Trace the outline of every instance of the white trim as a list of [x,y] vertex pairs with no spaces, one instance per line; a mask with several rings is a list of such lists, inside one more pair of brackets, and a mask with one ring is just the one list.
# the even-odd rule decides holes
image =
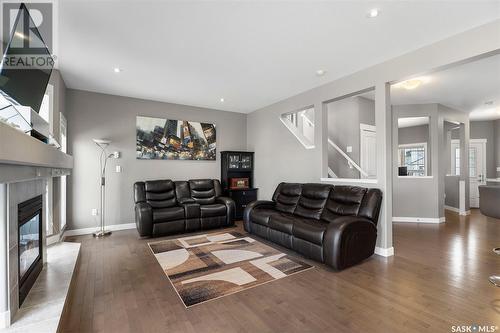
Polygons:
[[384,248],[380,247],[376,247],[375,250],[375,254],[385,257],[387,257],[394,256],[394,247]]
[[436,224],[446,222],[445,217],[435,218],[415,217],[393,217],[392,220],[393,222],[410,223],[434,223]]
[[297,130],[287,123],[288,122],[281,117],[286,114],[280,115],[280,120],[283,124],[289,131],[291,133],[295,136],[298,141],[302,144],[305,149],[314,149],[315,147],[315,145],[307,142],[302,138],[300,136],[297,132]]
[[487,139],[485,138],[480,138],[478,139],[471,139],[470,138],[469,143],[481,143],[485,144],[487,143]]
[[369,177],[369,176],[353,159],[349,156],[336,144],[329,138],[328,139],[328,144],[332,146],[334,148],[350,163],[360,172],[362,176]]
[[332,178],[338,178],[331,168],[329,166],[328,168],[328,176]]
[[372,132],[376,132],[376,126],[366,124],[362,123],[360,123],[360,130],[370,131]]
[[465,210],[466,202],[465,187],[466,183],[465,180],[459,180],[459,214],[462,215],[467,215]]
[[46,240],[46,245],[49,246],[58,242],[61,240],[61,237],[59,236],[63,235],[59,233],[47,237]]
[[[61,238],[63,239],[68,236],[73,236],[91,234],[97,230],[98,230],[98,227],[92,227],[88,228],[76,229],[70,230],[66,230]],[[106,230],[115,231],[133,229],[137,228],[135,223],[124,223],[126,224],[121,224],[109,225],[105,227]]]
[[7,328],[11,325],[11,317],[10,310],[8,310],[1,313],[0,314],[0,329]]
[[457,213],[460,213],[460,209],[458,208],[446,205],[444,205],[444,209],[447,210]]
[[367,178],[361,179],[354,178],[356,179],[350,178],[320,178],[320,181],[324,182],[341,183],[349,183],[374,184],[378,184],[378,180],[376,179],[371,179]]
[[463,216],[467,216],[471,214],[471,212],[472,211],[468,210],[464,212],[460,212],[459,215]]
[[399,179],[431,179],[434,177],[432,176],[398,176]]

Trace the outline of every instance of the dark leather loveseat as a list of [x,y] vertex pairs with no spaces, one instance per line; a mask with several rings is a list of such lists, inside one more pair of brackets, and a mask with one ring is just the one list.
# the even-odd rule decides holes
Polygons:
[[184,181],[158,180],[134,183],[134,192],[136,224],[140,236],[157,236],[230,226],[234,224],[235,203],[232,199],[221,196],[221,186],[219,180],[205,179]]
[[298,252],[307,257],[324,263],[338,270],[351,266],[371,256],[374,252],[377,235],[377,223],[381,205],[382,195],[381,190],[347,186],[335,186],[324,184],[310,184],[280,183],[275,191],[271,201],[256,201],[248,205],[244,213],[244,227],[246,231]]

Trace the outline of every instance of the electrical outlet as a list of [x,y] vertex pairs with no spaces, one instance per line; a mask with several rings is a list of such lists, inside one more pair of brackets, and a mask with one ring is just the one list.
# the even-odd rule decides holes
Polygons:
[[98,209],[97,208],[93,208],[91,212],[92,216],[97,216],[98,214]]
[[115,169],[117,173],[121,173],[122,171],[122,167],[120,165],[116,165]]

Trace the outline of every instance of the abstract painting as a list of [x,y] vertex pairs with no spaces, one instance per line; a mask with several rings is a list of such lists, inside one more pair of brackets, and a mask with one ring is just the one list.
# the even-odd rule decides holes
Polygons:
[[136,120],[136,155],[137,159],[154,159],[177,160],[216,160],[216,126],[212,123],[206,123],[181,120],[159,118],[138,116]]

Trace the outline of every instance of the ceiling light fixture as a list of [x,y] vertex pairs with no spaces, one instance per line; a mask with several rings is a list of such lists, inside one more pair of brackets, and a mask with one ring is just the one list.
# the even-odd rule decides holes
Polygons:
[[427,83],[431,80],[430,79],[429,77],[419,77],[415,78],[399,82],[399,83],[394,84],[395,89],[396,88],[403,88],[407,90],[412,90],[417,88],[423,84]]
[[367,17],[370,18],[376,18],[379,14],[380,13],[379,9],[375,8],[371,9],[367,14]]
[[318,76],[322,76],[326,74],[326,71],[321,69],[320,69],[316,71],[316,75]]
[[220,98],[220,102],[223,103],[224,103],[225,99],[224,98]]
[[121,68],[117,67],[116,67],[112,70],[116,73],[119,73],[123,71]]

